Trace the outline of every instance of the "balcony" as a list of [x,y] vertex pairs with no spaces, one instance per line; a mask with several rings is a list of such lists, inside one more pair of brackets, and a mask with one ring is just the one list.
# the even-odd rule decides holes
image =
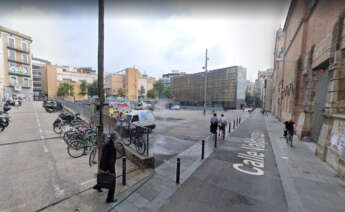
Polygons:
[[7,60],[10,62],[21,64],[28,65],[30,64],[25,62],[9,59]]
[[13,47],[12,47],[8,45],[7,48],[9,49],[23,53],[25,53],[29,54],[29,51],[20,49]]

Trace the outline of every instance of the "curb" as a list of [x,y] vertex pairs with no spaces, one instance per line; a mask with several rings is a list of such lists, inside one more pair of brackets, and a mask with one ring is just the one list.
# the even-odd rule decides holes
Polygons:
[[276,163],[282,183],[283,188],[286,200],[287,201],[288,211],[294,212],[298,211],[300,212],[304,212],[306,211],[303,207],[300,197],[296,189],[295,183],[292,181],[294,181],[289,172],[288,161],[289,160],[283,159],[279,156],[283,156],[283,155],[278,145],[274,139],[271,131],[267,126],[268,119],[272,116],[270,113],[270,117],[264,117],[265,122],[267,131],[272,148]]

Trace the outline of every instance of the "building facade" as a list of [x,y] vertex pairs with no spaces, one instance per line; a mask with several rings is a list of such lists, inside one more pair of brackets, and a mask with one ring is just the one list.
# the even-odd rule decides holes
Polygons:
[[[345,70],[344,66],[345,62],[345,25],[344,21],[345,15],[345,0],[311,0],[307,1],[299,0],[292,0],[290,6],[283,30],[284,36],[283,52],[280,58],[274,60],[281,62],[282,68],[275,66],[275,76],[277,79],[273,86],[276,97],[272,98],[275,103],[278,102],[278,107],[274,109],[275,113],[282,121],[292,118],[297,124],[297,135],[301,138],[310,140],[317,143],[317,147],[316,154],[338,172],[339,177],[345,178],[345,153],[344,149],[345,137]],[[276,42],[276,50],[280,44]]]
[[[247,83],[246,76],[246,68],[239,66],[230,67],[213,70],[207,72],[207,106],[220,106],[226,109],[232,109],[239,108],[245,104],[245,95]],[[199,72],[201,73],[187,74],[171,78],[170,91],[173,99],[180,102],[181,105],[190,106],[204,106],[205,82],[205,72]]]
[[[153,89],[153,86],[155,82],[155,78],[153,77],[149,77],[146,75],[140,75],[139,80],[138,78],[139,82],[139,95],[142,96],[142,97],[147,95],[147,91]],[[143,96],[140,92],[140,91],[143,86],[145,92],[144,92]]]
[[247,81],[247,87],[246,92],[248,93],[252,96],[254,96],[255,87],[255,83],[248,80]]
[[0,99],[2,100],[20,97],[27,100],[31,100],[33,97],[32,79],[31,62],[31,48],[32,38],[19,32],[0,26]]
[[155,78],[146,76],[147,75],[141,75],[138,69],[134,68],[127,68],[114,73],[110,73],[105,76],[104,85],[106,93],[109,96],[114,95],[118,95],[118,90],[122,88],[125,92],[126,98],[130,101],[137,100],[140,95],[140,90],[141,86],[143,86],[145,90],[145,94],[143,95],[146,95],[148,90],[152,89],[155,81]]
[[274,54],[274,62],[272,78],[272,105],[271,110],[272,114],[278,118],[280,121],[280,115],[282,112],[282,97],[281,92],[283,88],[283,84],[282,65],[284,50],[284,40],[285,42],[284,36],[284,32],[282,28],[281,28],[277,30],[276,35]]
[[66,97],[75,100],[80,100],[87,99],[88,95],[80,95],[80,86],[83,81],[90,84],[97,80],[97,76],[93,70],[89,68],[75,68],[68,66],[63,66],[47,64],[46,69],[46,73],[45,77],[46,81],[45,83],[46,93],[48,95],[48,99],[53,99],[57,97],[58,87],[59,89],[60,84],[65,83],[69,83],[69,85],[73,86],[73,91],[74,95]]
[[33,90],[34,98],[39,99],[37,98],[41,98],[47,95],[46,80],[47,65],[51,64],[51,62],[46,60],[42,59],[32,56],[32,62]]
[[171,73],[165,74],[163,74],[161,79],[165,88],[170,88],[170,83],[172,78],[175,77],[180,76],[186,74],[185,72],[180,72],[177,70],[172,70]]
[[120,89],[124,89],[124,75],[120,74],[107,74],[105,77],[104,88],[105,86],[105,91],[107,96],[118,95],[118,90]]

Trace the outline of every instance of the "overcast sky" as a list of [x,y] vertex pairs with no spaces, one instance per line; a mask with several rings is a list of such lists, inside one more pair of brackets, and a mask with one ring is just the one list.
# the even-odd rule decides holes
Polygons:
[[[134,66],[144,73],[158,78],[172,70],[178,70],[189,73],[201,72],[205,61],[205,49],[208,48],[209,58],[208,66],[209,70],[228,66],[239,65],[247,67],[247,79],[254,81],[258,71],[273,67],[273,51],[275,32],[284,21],[290,2],[276,0],[268,1],[243,1],[239,3],[234,1],[203,3],[190,1],[187,5],[183,0],[170,1],[164,4],[157,4],[155,0],[139,4],[133,0],[126,4],[115,3],[105,0],[105,72],[115,72],[125,68]],[[61,1],[53,3],[45,1],[24,1],[17,0],[0,7],[0,25],[7,27],[33,37],[32,50],[33,56],[50,60],[53,64],[79,66],[90,66],[97,70],[97,51],[98,15],[97,1]]]

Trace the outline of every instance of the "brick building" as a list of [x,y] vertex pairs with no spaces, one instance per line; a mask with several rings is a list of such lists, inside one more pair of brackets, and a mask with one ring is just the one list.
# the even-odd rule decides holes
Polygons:
[[275,115],[283,121],[293,118],[297,124],[297,135],[301,138],[309,139],[317,143],[317,147],[316,154],[323,160],[329,163],[331,167],[338,171],[339,175],[345,177],[345,153],[344,149],[345,137],[345,70],[344,66],[345,62],[345,28],[344,24],[345,10],[345,0],[292,0],[289,9],[283,30],[277,34],[275,53],[275,59],[273,79],[274,78],[272,99],[274,108],[272,110]]

